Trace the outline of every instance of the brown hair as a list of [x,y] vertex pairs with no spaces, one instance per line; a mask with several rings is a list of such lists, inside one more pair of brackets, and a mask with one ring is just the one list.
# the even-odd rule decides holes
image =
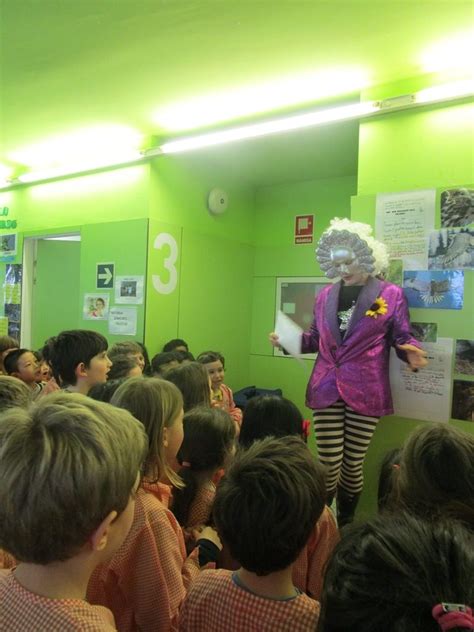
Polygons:
[[325,469],[314,458],[304,442],[295,435],[277,439],[271,437],[255,442],[246,450],[240,450],[218,486],[215,498],[213,516],[220,536],[234,558],[247,570],[262,576],[284,569],[291,565],[306,544],[323,510],[325,501]]
[[183,395],[184,405],[184,411],[186,412],[197,406],[210,406],[210,396],[209,377],[206,368],[201,364],[197,362],[192,362],[173,368],[166,372],[166,380],[171,382],[177,386]]
[[23,381],[11,376],[0,375],[0,412],[5,411],[7,408],[16,407],[26,408],[31,402],[31,391]]
[[121,512],[126,508],[146,451],[146,438],[141,425],[127,412],[78,394],[55,393],[49,395],[28,410],[11,409],[3,413],[0,428],[0,547],[8,551],[17,559],[28,563],[45,564],[68,559],[77,554],[93,532],[111,511]]
[[474,526],[474,437],[450,425],[442,423],[431,423],[417,427],[406,441],[402,451],[399,474],[394,497],[411,512],[433,519],[445,514],[465,522],[472,530]]
[[183,402],[181,394],[178,388],[165,380],[158,378],[150,378],[136,377],[128,378],[117,390],[110,401],[113,405],[126,409],[143,424],[148,438],[148,452],[145,463],[145,474],[148,478],[157,481],[165,477],[176,487],[182,486],[181,480],[166,462],[164,443],[164,429],[172,426],[183,407]]
[[11,336],[6,335],[4,336],[0,336],[0,372],[4,371],[3,360],[4,358],[2,357],[4,353],[9,350],[19,348],[19,341]]

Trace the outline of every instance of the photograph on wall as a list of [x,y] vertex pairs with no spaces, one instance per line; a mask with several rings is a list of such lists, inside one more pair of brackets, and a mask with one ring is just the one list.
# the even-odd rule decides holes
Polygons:
[[17,233],[13,234],[4,234],[0,236],[0,261],[6,262],[14,259],[17,253]]
[[474,421],[474,381],[454,380],[453,387],[452,412],[451,413],[452,418],[467,421]]
[[415,338],[420,342],[437,342],[437,323],[423,322],[411,322],[412,333]]
[[428,269],[426,236],[428,232],[434,228],[435,207],[436,193],[434,189],[401,192],[377,194],[376,199],[376,210],[375,233],[376,238],[384,243],[388,248],[391,258],[403,259],[405,269]]
[[388,268],[384,273],[384,278],[388,281],[401,287],[403,284],[403,259],[390,259]]
[[1,318],[0,316],[0,336],[7,336],[8,334],[8,318],[2,316]]
[[137,329],[137,308],[133,307],[114,307],[109,308],[108,330],[109,334],[120,335],[126,335],[135,336]]
[[[327,277],[278,277],[276,290],[275,323],[279,310],[293,321],[304,331],[308,331],[313,319],[313,311],[315,299],[317,295],[328,283]],[[314,359],[317,354],[303,354],[302,359]],[[279,349],[274,348],[274,355],[282,356],[285,354]]]
[[429,232],[428,268],[432,270],[455,269],[474,269],[474,229],[467,227],[465,228],[446,228]]
[[449,418],[451,400],[450,396],[452,373],[453,339],[449,338],[438,338],[437,343],[424,343],[423,348],[428,354],[429,364],[417,372],[411,371],[404,362],[397,357],[395,350],[391,349],[390,366],[390,378],[395,414],[403,417],[431,421],[447,422]]
[[460,374],[469,375],[474,375],[474,340],[457,339],[456,342],[455,367],[455,372]]
[[108,320],[109,304],[109,294],[101,293],[84,294],[83,311],[83,318],[87,320]]
[[119,304],[143,304],[143,298],[144,276],[122,276],[116,278],[115,289],[115,302]]
[[456,227],[465,226],[474,223],[474,189],[463,187],[459,187],[445,190],[441,192],[440,200],[441,214],[441,227]]
[[430,271],[424,270],[417,271],[405,271],[404,276],[403,287],[409,306],[413,308],[448,309],[462,309],[464,297],[464,272],[457,270]]

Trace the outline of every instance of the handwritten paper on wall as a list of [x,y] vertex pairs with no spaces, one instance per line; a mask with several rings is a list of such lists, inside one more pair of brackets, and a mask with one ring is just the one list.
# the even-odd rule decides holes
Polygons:
[[395,414],[404,417],[429,421],[448,422],[450,415],[450,396],[452,373],[453,339],[448,338],[438,338],[436,343],[424,343],[423,348],[427,352],[429,363],[427,367],[415,373],[408,369],[406,363],[400,361],[393,350],[390,359],[390,378]]
[[376,200],[376,237],[388,246],[390,258],[403,259],[405,269],[412,270],[428,269],[427,238],[428,232],[434,229],[435,203],[436,193],[434,189],[394,193],[378,194]]

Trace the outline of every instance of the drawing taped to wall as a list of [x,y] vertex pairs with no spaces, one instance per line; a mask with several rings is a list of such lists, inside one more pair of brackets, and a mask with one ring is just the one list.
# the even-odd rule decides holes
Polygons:
[[109,304],[109,294],[103,294],[93,293],[93,294],[84,294],[83,313],[84,320],[108,320]]
[[143,296],[144,276],[123,276],[116,278],[115,291],[115,302],[118,304],[143,304]]
[[410,307],[445,309],[462,309],[464,297],[464,272],[457,270],[430,271],[424,270],[417,271],[408,271],[404,272],[404,277],[403,288]]
[[452,418],[467,421],[474,422],[474,381],[454,380],[453,387],[452,414],[451,412]]
[[428,266],[430,270],[455,269],[474,269],[474,229],[467,228],[446,228],[430,232],[429,239]]
[[456,227],[465,226],[474,223],[474,190],[466,187],[460,187],[446,190],[442,192],[440,197],[441,215],[441,227]]
[[415,338],[420,342],[437,342],[437,324],[428,322],[411,322],[412,332]]
[[458,339],[456,342],[455,369],[456,373],[467,375],[474,375],[474,340]]

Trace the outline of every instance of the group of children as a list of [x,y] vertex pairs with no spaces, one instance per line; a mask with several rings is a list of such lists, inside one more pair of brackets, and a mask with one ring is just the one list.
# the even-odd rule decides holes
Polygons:
[[[2,361],[10,375],[0,377],[0,567],[0,630],[86,630],[219,632],[286,631],[421,632],[474,629],[474,438],[448,425],[430,424],[418,427],[398,452],[389,454],[380,473],[379,515],[363,524],[344,528],[341,537],[331,510],[326,505],[325,471],[306,446],[305,422],[296,405],[282,397],[266,395],[250,399],[243,412],[234,406],[231,390],[223,383],[224,357],[209,351],[193,359],[182,339],[178,351],[166,349],[149,363],[146,352],[138,343],[118,343],[108,350],[106,339],[93,331],[65,331],[48,341],[42,353],[54,378],[55,389],[43,387],[31,405],[32,388],[9,370],[9,350]],[[140,371],[107,380],[115,361],[129,356]]]

